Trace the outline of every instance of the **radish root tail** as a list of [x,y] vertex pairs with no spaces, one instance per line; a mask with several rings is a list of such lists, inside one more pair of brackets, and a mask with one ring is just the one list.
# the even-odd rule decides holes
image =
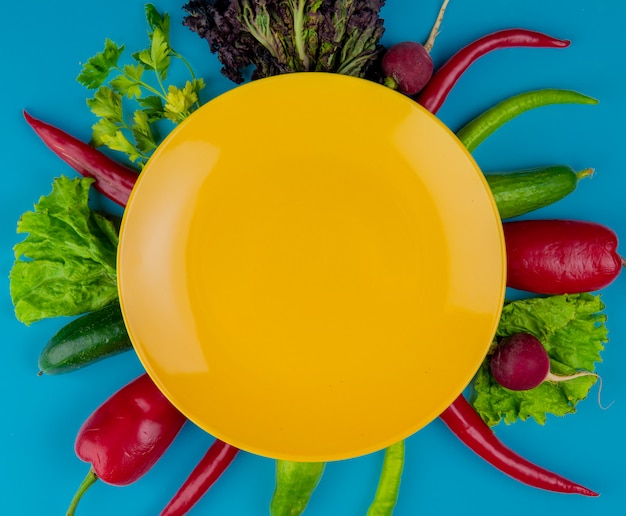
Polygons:
[[445,11],[450,0],[444,0],[440,8],[438,15],[429,35],[424,45],[423,46],[429,54],[434,44],[435,40],[439,32],[440,27],[444,17]]
[[597,397],[599,406],[602,410],[606,410],[612,406],[614,402],[609,403],[607,406],[603,406],[601,400],[601,395],[603,383],[602,381],[602,377],[596,373],[591,372],[587,371],[580,371],[571,375],[556,375],[550,372],[548,374],[545,381],[560,382],[566,381],[586,376],[593,376],[597,378],[598,382],[598,393]]

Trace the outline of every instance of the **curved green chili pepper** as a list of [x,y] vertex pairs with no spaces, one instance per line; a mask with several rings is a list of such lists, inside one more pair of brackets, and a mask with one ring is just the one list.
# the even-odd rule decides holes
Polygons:
[[404,465],[405,445],[404,441],[400,441],[386,448],[381,474],[375,497],[367,512],[367,516],[391,516],[398,498],[401,477]]
[[470,152],[474,151],[487,137],[504,124],[519,115],[529,110],[546,105],[571,103],[576,104],[597,104],[598,100],[575,91],[558,89],[541,89],[517,94],[497,104],[469,122],[456,133],[459,139]]
[[298,516],[302,514],[306,507],[324,471],[325,463],[321,462],[299,462],[284,460],[276,460],[276,485],[270,505],[270,516]]

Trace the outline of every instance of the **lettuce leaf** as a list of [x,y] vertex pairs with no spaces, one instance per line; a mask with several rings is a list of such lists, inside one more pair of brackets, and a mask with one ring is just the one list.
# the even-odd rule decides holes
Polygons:
[[117,297],[116,270],[116,257],[118,241],[117,231],[113,223],[103,216],[91,210],[88,203],[90,185],[94,180],[90,178],[70,178],[62,176],[54,180],[51,194],[41,198],[32,211],[23,214],[17,225],[17,233],[28,233],[27,238],[14,246],[15,261],[10,274],[10,291],[17,319],[26,324],[50,317],[76,315],[101,308]]
[[[551,360],[551,372],[564,376],[580,370],[594,371],[596,363],[602,360],[600,354],[609,337],[605,322],[607,317],[602,313],[604,306],[599,296],[585,293],[574,295],[563,295],[529,299],[510,302],[505,305],[495,337],[503,337],[519,332],[528,332],[538,338],[545,345]],[[507,424],[531,418],[540,424],[545,424],[548,414],[562,416],[575,412],[577,403],[586,398],[597,377],[585,376],[564,382],[545,382],[532,390],[515,392],[504,388],[497,384],[491,375],[488,355],[473,381],[472,404],[488,425],[493,426],[503,420]]]

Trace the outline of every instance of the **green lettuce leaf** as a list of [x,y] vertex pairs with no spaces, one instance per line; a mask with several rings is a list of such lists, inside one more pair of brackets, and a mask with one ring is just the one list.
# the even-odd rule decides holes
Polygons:
[[17,225],[17,233],[28,233],[24,240],[14,246],[15,261],[10,274],[10,291],[17,319],[26,324],[50,317],[76,315],[101,308],[117,297],[116,270],[116,259],[118,236],[114,223],[89,208],[88,201],[90,185],[94,180],[90,178],[70,178],[62,176],[54,180],[51,194],[41,198],[32,211],[23,214]]
[[[519,332],[527,332],[538,338],[545,345],[551,360],[551,372],[560,375],[568,375],[580,370],[594,371],[596,363],[602,360],[600,354],[609,337],[605,323],[604,306],[599,296],[584,293],[575,295],[564,295],[515,301],[505,304],[496,335],[498,339]],[[545,382],[531,390],[515,392],[502,387],[494,381],[489,368],[489,356],[487,356],[472,384],[473,389],[472,404],[484,420],[491,426],[503,421],[507,424],[531,418],[544,425],[548,414],[562,416],[575,412],[577,403],[586,398],[591,388],[598,379],[594,376],[584,376],[564,382]]]

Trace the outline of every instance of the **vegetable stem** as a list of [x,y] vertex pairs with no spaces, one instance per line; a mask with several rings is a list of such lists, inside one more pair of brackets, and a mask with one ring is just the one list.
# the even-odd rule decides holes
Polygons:
[[576,176],[578,180],[588,177],[590,177],[594,174],[595,170],[594,168],[586,168],[576,173]]
[[294,43],[299,57],[302,63],[304,71],[309,71],[310,67],[310,61],[305,49],[304,34],[304,19],[305,15],[304,10],[305,4],[305,0],[298,0],[297,8],[293,5],[293,17],[294,29],[293,33],[294,37]]
[[79,486],[67,510],[66,516],[72,516],[75,514],[76,508],[79,502],[86,491],[98,480],[98,476],[96,474],[93,469],[90,469],[87,475],[83,480]]

